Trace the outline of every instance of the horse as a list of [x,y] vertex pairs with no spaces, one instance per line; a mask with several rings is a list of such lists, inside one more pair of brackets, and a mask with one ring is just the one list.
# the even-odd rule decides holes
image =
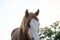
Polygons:
[[39,35],[38,31],[39,25],[39,20],[37,16],[39,15],[39,8],[35,13],[31,12],[28,12],[28,9],[26,9],[25,14],[25,16],[24,16],[20,27],[13,29],[12,33],[11,34],[11,40],[39,40]]

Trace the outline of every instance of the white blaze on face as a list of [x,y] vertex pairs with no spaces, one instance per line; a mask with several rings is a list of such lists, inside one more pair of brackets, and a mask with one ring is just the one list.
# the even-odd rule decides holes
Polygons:
[[37,20],[33,19],[32,19],[30,23],[30,28],[28,32],[31,38],[32,38],[33,36],[34,40],[39,40],[39,32],[38,34],[39,22]]

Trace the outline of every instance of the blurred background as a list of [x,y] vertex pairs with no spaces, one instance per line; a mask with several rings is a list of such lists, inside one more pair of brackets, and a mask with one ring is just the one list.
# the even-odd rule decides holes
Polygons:
[[[40,9],[40,12],[38,17],[40,21],[40,27],[39,28],[40,29],[40,33],[39,34],[40,34],[40,38],[41,40],[44,40],[44,38],[50,38],[50,40],[52,39],[51,37],[52,37],[51,35],[55,36],[53,38],[55,38],[57,33],[59,33],[59,31],[57,32],[56,30],[57,30],[57,28],[59,28],[59,23],[60,23],[60,0],[0,0],[0,40],[11,40],[11,33],[13,29],[15,29],[16,27],[20,27],[21,24],[21,21],[22,21],[24,15],[25,15],[25,11],[27,9],[29,10],[29,12],[34,12],[37,11],[37,9]],[[50,30],[49,31],[51,31],[50,34],[48,34],[49,33],[48,30],[44,31],[45,28]],[[43,37],[41,35],[44,34]],[[49,37],[48,35],[50,35]],[[58,27],[56,28],[56,27]],[[51,33],[51,32],[53,32]],[[54,30],[55,30],[55,31]],[[46,32],[47,31],[47,32]],[[45,33],[46,32],[46,33]],[[48,33],[47,32],[48,32]],[[47,34],[46,33],[47,33]],[[48,34],[48,35],[47,35]],[[51,34],[51,35],[50,35]],[[47,39],[46,40],[47,40]]]

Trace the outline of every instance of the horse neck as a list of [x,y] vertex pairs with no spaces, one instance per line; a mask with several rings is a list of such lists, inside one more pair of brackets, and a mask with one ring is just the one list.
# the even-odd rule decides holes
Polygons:
[[21,25],[20,31],[20,35],[22,35],[23,39],[26,40],[30,40],[29,34],[27,32],[23,32],[22,26]]

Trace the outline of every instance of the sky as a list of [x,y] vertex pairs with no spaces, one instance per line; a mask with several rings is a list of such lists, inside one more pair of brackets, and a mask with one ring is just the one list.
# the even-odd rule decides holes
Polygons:
[[24,15],[25,15],[25,11],[27,8],[29,12],[36,12],[38,8],[40,11],[39,16],[38,16],[40,23],[40,27],[44,27],[45,26],[50,25],[54,22],[56,21],[60,21],[60,0],[0,0],[0,40],[11,40],[11,34],[12,30],[16,28],[16,27],[20,27],[21,23],[22,20]]

